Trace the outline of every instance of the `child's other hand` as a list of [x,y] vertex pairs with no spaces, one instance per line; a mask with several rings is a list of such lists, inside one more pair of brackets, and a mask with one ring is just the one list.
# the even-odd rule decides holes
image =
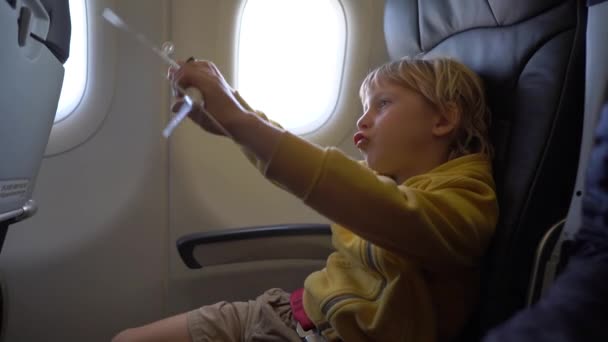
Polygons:
[[[169,69],[169,73],[170,79],[184,89],[191,87],[197,88],[201,93],[203,97],[205,105],[205,110],[209,113],[226,129],[230,131],[232,126],[236,125],[247,114],[247,110],[243,108],[234,95],[234,91],[226,81],[221,73],[212,62],[195,60],[187,63],[180,62],[181,67],[177,70],[173,69]],[[208,132],[215,134],[223,135],[222,131],[201,111],[197,110],[193,110],[188,116],[197,124]],[[174,100],[171,108],[174,112],[178,111],[184,102],[183,95],[178,93]]]

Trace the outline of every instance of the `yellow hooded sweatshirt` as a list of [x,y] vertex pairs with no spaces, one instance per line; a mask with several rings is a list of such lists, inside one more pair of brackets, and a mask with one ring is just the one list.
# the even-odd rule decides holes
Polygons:
[[[451,160],[426,173],[412,177],[401,184],[378,174],[334,148],[322,148],[285,131],[268,165],[257,165],[267,178],[303,200],[306,204],[335,222],[332,226],[332,241],[336,251],[329,256],[325,268],[310,275],[305,279],[303,301],[305,311],[316,326],[330,341],[340,339],[348,342],[371,341],[447,341],[459,333],[475,305],[479,289],[479,264],[495,228],[498,209],[489,157],[481,154],[471,154]],[[241,99],[244,108],[251,108]]]

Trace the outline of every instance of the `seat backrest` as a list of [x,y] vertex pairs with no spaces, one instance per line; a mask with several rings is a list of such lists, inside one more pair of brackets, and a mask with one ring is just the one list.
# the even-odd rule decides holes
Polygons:
[[608,31],[608,24],[605,19],[608,14],[608,0],[587,0],[587,12],[586,43],[585,100],[583,137],[581,144],[577,178],[575,186],[576,196],[573,196],[567,218],[562,224],[562,228],[546,236],[546,243],[539,246],[535,262],[535,268],[529,294],[529,304],[533,303],[550,290],[552,283],[566,265],[572,251],[572,242],[582,225],[583,205],[585,194],[587,172],[591,151],[596,141],[596,127],[601,116],[602,110],[608,102],[608,63],[606,59],[608,55],[608,46],[605,42]]
[[33,213],[35,209],[31,196],[56,112],[64,74],[63,64],[69,56],[70,28],[69,0],[0,0],[0,44],[2,48],[0,55],[0,133],[0,251],[8,225]]
[[584,53],[584,7],[574,0],[487,0],[446,1],[440,0],[386,0],[385,17],[385,32],[387,47],[391,59],[422,54],[429,57],[441,55],[454,57],[478,73],[484,81],[493,118],[492,133],[496,153],[494,167],[500,210],[500,216],[495,236],[484,261],[479,327],[483,331],[507,318],[525,303],[526,292],[535,248],[545,231],[566,215],[571,198],[576,173],[583,117]]
[[[596,127],[601,115],[602,109],[608,101],[608,63],[605,59],[608,55],[608,45],[606,45],[606,36],[608,32],[608,25],[605,19],[608,14],[608,2],[604,0],[587,0],[588,12],[586,35],[586,68],[585,105],[584,138],[581,145],[581,152],[576,186],[577,190],[583,191],[587,172],[587,166],[590,154],[594,144]],[[562,236],[562,242],[566,239],[572,239],[582,224],[582,196],[576,196],[572,202]],[[558,255],[560,251],[555,251]]]

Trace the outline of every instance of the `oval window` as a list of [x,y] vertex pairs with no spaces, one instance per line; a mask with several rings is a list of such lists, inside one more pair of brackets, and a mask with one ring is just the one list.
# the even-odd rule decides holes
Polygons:
[[237,72],[237,89],[252,107],[260,110],[287,129],[296,134],[305,134],[313,131],[323,125],[331,115],[336,107],[341,83],[346,42],[346,22],[344,12],[339,0],[248,0],[243,7],[238,39]]

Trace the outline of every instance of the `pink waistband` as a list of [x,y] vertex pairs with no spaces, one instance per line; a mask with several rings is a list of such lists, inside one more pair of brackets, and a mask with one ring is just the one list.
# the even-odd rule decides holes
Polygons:
[[305,289],[301,288],[296,290],[291,293],[290,300],[291,308],[293,316],[298,323],[300,323],[301,327],[305,330],[312,330],[315,326],[314,324],[307,315],[304,309],[303,304],[303,293]]

